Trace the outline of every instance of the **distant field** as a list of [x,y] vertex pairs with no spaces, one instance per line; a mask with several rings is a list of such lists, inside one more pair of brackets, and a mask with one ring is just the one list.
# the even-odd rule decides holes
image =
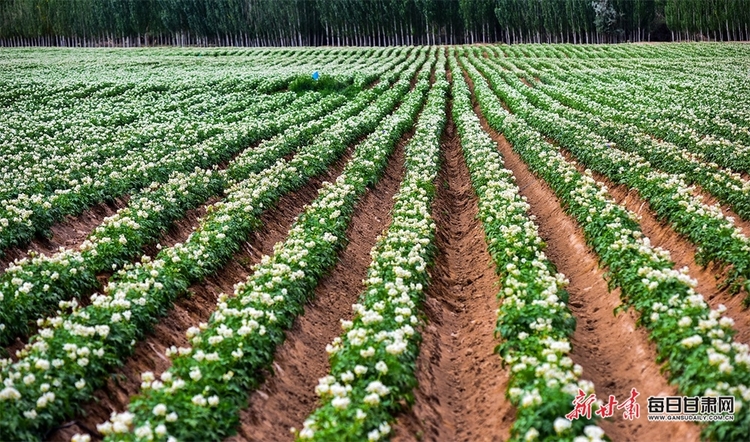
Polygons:
[[[2,49],[0,55],[0,337],[6,359],[0,360],[0,440],[227,440],[414,441],[579,440],[750,440],[750,136],[750,47],[746,44],[697,44],[432,46],[375,48],[157,49]],[[695,398],[696,412],[654,409],[655,401],[682,396]]]

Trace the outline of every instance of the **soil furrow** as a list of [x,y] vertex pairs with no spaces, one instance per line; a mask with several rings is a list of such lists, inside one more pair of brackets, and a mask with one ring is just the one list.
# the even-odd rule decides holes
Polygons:
[[599,268],[597,256],[586,244],[582,231],[574,220],[564,212],[558,200],[548,185],[533,175],[505,138],[490,129],[483,118],[482,125],[495,140],[504,158],[506,167],[514,173],[522,195],[526,198],[536,219],[540,235],[547,244],[546,255],[569,280],[569,305],[579,325],[571,339],[573,350],[570,356],[575,363],[583,367],[583,378],[593,381],[598,398],[606,402],[608,396],[613,394],[620,403],[628,398],[633,387],[641,394],[638,398],[642,414],[639,420],[625,420],[619,412],[612,418],[600,421],[600,426],[613,441],[665,440],[665,435],[672,440],[698,441],[700,430],[695,424],[684,422],[665,422],[653,425],[646,421],[646,399],[650,396],[675,396],[677,391],[660,372],[660,367],[656,362],[656,347],[649,340],[645,329],[636,327],[636,313],[631,310],[614,315],[614,309],[620,305],[619,289],[609,292],[604,277],[604,270]]
[[28,257],[28,250],[40,254],[51,255],[57,252],[60,247],[71,248],[77,248],[95,228],[101,224],[105,218],[113,215],[119,210],[127,206],[130,196],[124,196],[113,201],[96,204],[77,216],[68,216],[63,220],[54,224],[50,229],[50,237],[39,236],[23,247],[12,247],[4,251],[0,259],[0,274],[4,273],[9,264],[18,259]]
[[[750,343],[750,310],[744,307],[743,300],[746,295],[744,291],[733,295],[727,288],[717,288],[726,277],[726,270],[721,268],[718,264],[712,263],[704,268],[695,263],[696,246],[679,234],[668,224],[659,220],[647,201],[641,198],[636,190],[620,184],[616,184],[599,173],[592,172],[592,176],[601,183],[607,186],[609,193],[617,203],[640,216],[639,224],[645,236],[649,237],[653,246],[660,247],[669,251],[676,268],[688,267],[689,275],[697,280],[698,284],[695,290],[704,296],[707,302],[712,308],[716,308],[719,304],[724,304],[727,308],[726,316],[735,320],[736,340],[743,343]],[[570,153],[563,150],[563,154],[581,171],[586,169],[576,162]]]
[[498,280],[486,244],[481,224],[476,219],[478,209],[454,124],[451,118],[442,144],[444,159],[437,183],[437,193],[433,208],[433,214],[437,227],[436,243],[438,250],[430,284],[427,289],[424,309],[428,322],[421,331],[423,339],[417,364],[418,387],[415,392],[415,402],[412,408],[400,416],[394,426],[393,441],[494,441],[508,439],[515,416],[512,406],[505,397],[508,375],[494,349],[497,343],[494,337],[496,319]]
[[[218,295],[222,293],[233,293],[233,284],[245,280],[251,272],[251,267],[265,255],[273,252],[273,245],[285,238],[297,215],[302,212],[304,206],[314,200],[323,181],[333,181],[341,172],[352,151],[351,147],[344,156],[334,163],[323,175],[313,178],[303,187],[282,197],[274,208],[262,214],[261,219],[264,227],[252,233],[239,252],[218,272],[205,280],[190,287],[191,296],[178,299],[166,317],[162,319],[144,339],[136,344],[134,354],[124,362],[123,366],[113,372],[104,387],[97,391],[94,399],[83,407],[84,411],[80,416],[48,435],[48,440],[68,440],[77,433],[90,433],[95,440],[101,436],[95,432],[96,425],[107,420],[112,411],[122,412],[127,406],[131,396],[139,392],[141,383],[140,374],[145,371],[152,371],[157,377],[171,366],[171,362],[163,353],[171,346],[184,347],[189,345],[185,334],[188,328],[207,321],[215,308]],[[189,223],[181,223],[180,231],[176,232],[177,237],[187,237],[194,227]]]
[[387,165],[385,174],[373,189],[369,190],[357,205],[347,232],[348,244],[340,254],[338,262],[329,275],[323,278],[316,288],[314,299],[306,306],[304,315],[297,318],[292,328],[286,334],[286,340],[276,351],[274,362],[274,374],[267,376],[265,381],[249,398],[249,407],[241,412],[238,433],[227,441],[293,441],[290,427],[301,428],[304,420],[313,410],[317,404],[317,396],[314,391],[319,379],[327,374],[330,368],[325,346],[341,333],[340,319],[350,319],[353,315],[351,307],[363,289],[362,281],[366,276],[371,257],[369,253],[379,235],[390,224],[393,199],[403,177],[403,147],[412,134],[407,134],[402,139]]
[[161,248],[168,248],[174,246],[175,244],[184,242],[199,224],[201,220],[206,214],[208,207],[221,200],[222,198],[218,196],[211,196],[208,200],[196,207],[187,211],[183,217],[171,223],[168,229],[162,232],[161,236],[155,241],[147,245],[143,249],[144,253],[153,258],[160,252]]

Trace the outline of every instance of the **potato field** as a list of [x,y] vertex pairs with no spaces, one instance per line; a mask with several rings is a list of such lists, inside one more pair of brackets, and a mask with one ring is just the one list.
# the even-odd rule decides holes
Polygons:
[[750,45],[737,42],[603,45],[510,45],[280,48],[1,49],[0,62],[0,440],[97,441],[576,441],[750,441],[750,110]]

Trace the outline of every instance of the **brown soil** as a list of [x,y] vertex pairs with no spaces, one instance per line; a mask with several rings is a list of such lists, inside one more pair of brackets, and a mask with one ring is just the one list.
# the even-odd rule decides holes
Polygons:
[[98,203],[77,216],[68,216],[62,221],[53,225],[50,230],[51,236],[47,237],[40,236],[34,239],[26,247],[14,247],[6,250],[0,257],[0,274],[4,272],[8,265],[17,259],[28,257],[28,251],[33,251],[39,254],[51,255],[57,252],[60,247],[75,248],[82,243],[95,227],[101,224],[104,218],[114,215],[118,210],[127,206],[130,196],[126,196],[107,203]]
[[[650,238],[652,245],[669,250],[672,260],[676,263],[675,268],[688,267],[689,275],[699,281],[695,291],[705,296],[707,302],[712,308],[716,308],[719,304],[724,304],[727,308],[726,316],[735,320],[736,340],[743,343],[750,343],[750,310],[744,307],[743,300],[747,294],[743,291],[733,296],[727,288],[719,289],[718,285],[725,279],[726,271],[721,269],[718,264],[711,264],[704,268],[695,263],[696,248],[693,244],[673,230],[668,224],[659,220],[647,201],[641,198],[636,189],[630,189],[624,185],[615,184],[601,174],[593,173],[595,179],[608,187],[610,194],[617,203],[640,216],[639,224],[645,236]],[[569,161],[574,162],[572,155],[566,151],[562,151]],[[576,163],[576,167],[583,171],[583,166]],[[709,199],[705,199],[705,203],[715,203]],[[750,234],[750,230],[742,230]]]
[[641,419],[633,421],[626,420],[619,414],[598,423],[613,441],[652,441],[671,440],[698,441],[700,432],[699,427],[691,423],[677,422],[650,424],[645,419],[647,397],[661,395],[677,395],[676,390],[660,372],[660,367],[656,362],[656,347],[649,340],[645,329],[636,327],[636,314],[631,310],[614,316],[613,311],[620,305],[619,290],[608,292],[603,270],[599,268],[597,256],[586,244],[582,232],[576,222],[564,212],[557,198],[547,184],[533,175],[505,138],[491,129],[484,118],[480,116],[483,127],[496,141],[505,161],[505,166],[513,172],[521,193],[527,200],[536,219],[540,235],[547,244],[546,255],[571,282],[567,289],[570,295],[569,305],[579,325],[571,339],[573,350],[570,356],[575,363],[583,366],[583,378],[593,381],[598,398],[605,400],[611,394],[619,401],[627,400],[633,387],[641,394],[638,399],[642,412]]
[[412,134],[406,134],[389,160],[385,174],[373,189],[369,190],[358,204],[347,232],[348,244],[339,257],[339,261],[328,276],[323,278],[315,290],[314,300],[306,306],[304,315],[297,318],[291,330],[286,333],[286,340],[276,351],[274,364],[275,375],[267,376],[266,381],[249,397],[249,407],[241,412],[239,434],[228,439],[228,441],[275,441],[294,440],[289,428],[302,428],[302,423],[317,405],[317,396],[314,391],[319,379],[327,374],[330,367],[325,347],[337,336],[342,335],[339,319],[352,319],[351,305],[356,301],[363,288],[361,282],[366,276],[371,259],[369,253],[379,235],[391,222],[390,212],[393,198],[403,177],[403,147]]
[[[139,392],[141,372],[152,371],[157,377],[171,366],[171,362],[163,353],[172,345],[179,347],[189,345],[185,334],[188,328],[207,321],[215,308],[217,296],[221,293],[233,293],[233,284],[245,280],[251,272],[251,267],[261,259],[263,255],[272,253],[274,244],[284,239],[295,218],[317,195],[317,190],[324,180],[332,181],[339,175],[351,153],[350,151],[336,162],[324,175],[311,179],[303,188],[282,197],[275,208],[264,213],[261,217],[263,228],[252,233],[239,252],[218,272],[204,281],[192,285],[189,289],[191,295],[177,300],[174,306],[144,339],[136,344],[134,354],[124,362],[124,366],[115,370],[104,387],[96,392],[95,399],[84,405],[82,415],[49,434],[47,440],[68,440],[77,433],[87,433],[97,440],[101,437],[95,430],[97,424],[107,421],[112,411],[124,411],[131,396]],[[177,235],[185,238],[190,232],[179,231]],[[192,231],[193,224],[182,225]]]
[[423,339],[417,364],[418,387],[415,392],[415,402],[412,409],[399,416],[394,426],[393,441],[492,441],[508,439],[515,416],[514,408],[505,398],[508,376],[493,348],[499,343],[493,338],[496,319],[498,281],[486,244],[481,224],[476,219],[478,208],[452,119],[443,142],[444,162],[437,181],[437,195],[433,207],[433,215],[437,225],[436,243],[438,252],[423,310],[427,317],[427,325],[421,330]]
[[184,242],[198,225],[200,224],[201,220],[206,214],[208,207],[221,200],[222,198],[218,196],[213,196],[197,207],[187,211],[183,217],[173,222],[166,231],[163,231],[161,236],[154,242],[144,247],[144,253],[149,256],[154,257],[160,252],[157,244],[164,248],[168,248],[174,246],[175,244]]

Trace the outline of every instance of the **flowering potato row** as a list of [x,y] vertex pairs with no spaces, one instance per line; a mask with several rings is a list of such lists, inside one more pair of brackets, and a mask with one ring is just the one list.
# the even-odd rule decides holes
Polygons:
[[644,198],[659,217],[668,220],[673,228],[697,246],[696,261],[702,265],[713,261],[729,267],[726,278],[722,283],[736,293],[742,286],[750,293],[750,241],[735,224],[731,217],[725,217],[718,205],[705,205],[701,197],[693,195],[693,188],[685,183],[681,176],[655,171],[649,163],[637,154],[624,152],[616,148],[606,139],[597,135],[581,125],[555,114],[533,107],[520,92],[510,86],[499,76],[477,58],[472,57],[472,62],[481,69],[495,90],[511,109],[547,136],[552,137],[576,156],[586,167],[603,174],[614,181],[638,190],[640,196]]
[[708,439],[729,440],[746,440],[750,435],[750,346],[733,341],[733,320],[722,315],[726,308],[710,309],[703,297],[693,290],[697,283],[683,270],[675,270],[668,251],[652,247],[649,240],[640,230],[635,214],[614,203],[607,190],[588,175],[580,174],[573,165],[567,162],[559,151],[522,119],[505,111],[479,72],[470,63],[464,63],[475,84],[475,90],[480,106],[494,129],[503,132],[532,171],[547,182],[562,202],[564,208],[582,227],[586,241],[599,257],[600,264],[608,269],[610,288],[621,288],[622,309],[633,308],[640,314],[639,324],[647,328],[657,347],[658,358],[682,394],[689,396],[735,395],[735,422],[712,422],[704,427],[704,434]]
[[[643,123],[661,122],[664,127],[652,126],[652,130],[660,132],[703,152],[719,153],[722,144],[741,150],[746,156],[750,141],[750,109],[743,99],[750,90],[745,83],[744,73],[736,69],[735,63],[742,60],[735,54],[725,56],[726,63],[717,66],[714,56],[702,58],[696,57],[650,66],[647,71],[637,70],[633,72],[632,66],[620,64],[612,67],[619,71],[617,76],[604,76],[600,66],[593,65],[591,80],[607,79],[589,92],[605,103],[611,103],[617,107],[628,103],[621,99],[629,95],[634,102],[627,108],[637,111],[648,108],[652,120]],[[608,86],[613,89],[613,95],[601,95],[602,90]]]
[[47,232],[50,226],[67,215],[78,214],[94,203],[126,194],[134,188],[145,186],[154,181],[165,181],[173,171],[189,171],[196,167],[205,168],[230,158],[235,153],[249,144],[277,132],[274,122],[286,113],[313,103],[320,98],[314,93],[303,96],[288,106],[272,112],[231,124],[199,125],[198,130],[189,132],[187,138],[184,131],[167,124],[171,139],[147,144],[144,150],[138,150],[137,155],[128,157],[128,164],[117,160],[99,166],[95,175],[72,180],[69,187],[49,194],[19,195],[9,200],[2,201],[0,208],[0,251],[14,245],[23,245],[32,239],[35,234]]
[[[538,85],[534,88],[523,87],[517,79],[498,71],[501,76],[525,96],[536,106],[558,114],[566,118],[586,126],[589,130],[616,142],[619,149],[640,155],[654,166],[668,173],[681,174],[688,184],[699,184],[705,190],[715,196],[723,203],[728,204],[742,219],[750,219],[750,182],[742,178],[739,174],[726,171],[715,164],[703,162],[701,159],[669,142],[659,141],[641,132],[635,126],[621,123],[618,117],[619,113],[610,107],[598,103],[560,88]],[[555,99],[564,104],[557,103]]]
[[192,346],[169,351],[174,363],[157,381],[149,371],[143,374],[142,393],[132,399],[127,412],[113,415],[109,422],[98,426],[99,431],[108,436],[108,440],[220,440],[233,432],[238,420],[239,410],[246,406],[248,390],[261,382],[263,369],[272,363],[275,347],[283,341],[296,316],[303,312],[319,280],[337,262],[337,254],[346,243],[346,232],[356,204],[368,186],[374,185],[383,173],[389,156],[401,136],[411,125],[422,104],[429,82],[430,68],[419,73],[421,78],[394,113],[384,119],[371,135],[356,147],[352,157],[334,184],[328,183],[321,188],[318,196],[296,220],[285,240],[275,246],[273,255],[264,257],[245,282],[237,283],[233,296],[220,295],[218,305],[209,322],[190,329],[187,334]]
[[[0,144],[4,145],[0,163],[9,169],[3,172],[7,179],[0,185],[11,193],[0,190],[0,196],[3,200],[19,193],[31,194],[48,193],[70,187],[69,181],[91,176],[107,158],[128,165],[121,157],[131,155],[136,150],[149,149],[145,141],[164,137],[197,123],[231,122],[277,108],[283,103],[270,101],[263,95],[252,90],[252,85],[238,77],[239,72],[233,72],[231,78],[191,80],[178,77],[167,85],[162,78],[159,84],[144,84],[128,79],[111,87],[111,73],[108,69],[106,80],[85,88],[92,94],[84,97],[74,88],[71,92],[63,88],[60,94],[49,93],[57,84],[46,86],[36,93],[34,89],[10,103],[13,107],[0,116],[0,125],[7,129],[0,136]],[[276,94],[287,103],[293,100],[294,93]],[[376,67],[391,69],[398,56]],[[264,68],[272,68],[274,63],[265,62]],[[109,89],[115,90],[114,96],[108,93]],[[134,131],[142,132],[133,137]]]
[[[227,159],[251,143],[270,136],[288,127],[287,120],[302,121],[318,107],[314,106],[321,98],[317,93],[307,94],[285,107],[295,94],[285,93],[273,96],[245,109],[232,120],[207,126],[203,123],[193,124],[199,131],[186,132],[182,129],[175,127],[170,116],[166,114],[159,126],[152,126],[140,136],[138,144],[128,146],[130,153],[123,158],[117,155],[110,159],[102,158],[104,164],[100,165],[95,161],[75,161],[68,157],[60,156],[60,163],[69,168],[78,169],[80,165],[89,163],[97,169],[93,176],[83,175],[55,193],[47,194],[22,195],[4,203],[0,212],[0,250],[13,244],[23,244],[32,238],[34,234],[44,232],[56,221],[65,215],[78,213],[94,202],[128,193],[133,189],[148,185],[153,181],[164,181],[173,170],[189,171],[196,166],[206,168]],[[38,175],[67,176],[59,170],[46,166]],[[385,64],[385,69],[397,69],[406,57],[398,57]],[[344,97],[333,95],[323,100],[330,105],[338,104],[344,101]],[[107,155],[113,156],[106,144],[94,150],[109,151]],[[163,140],[154,133],[164,134],[171,139]],[[222,114],[214,119],[228,118]]]
[[[594,84],[592,88],[586,87],[586,93],[597,97],[597,101],[619,107],[631,118],[642,120],[645,125],[652,125],[656,120],[667,127],[654,126],[655,130],[667,131],[676,130],[678,138],[687,135],[686,128],[690,134],[703,133],[714,139],[740,143],[746,147],[750,141],[750,110],[746,104],[738,101],[749,91],[742,83],[742,76],[732,65],[738,54],[723,55],[728,62],[718,67],[713,54],[706,56],[695,53],[673,61],[635,60],[608,60],[604,62],[589,62],[582,64],[569,64],[562,62],[542,60],[526,60],[519,64],[526,71],[528,66],[534,66],[545,71],[536,76],[549,83],[559,86],[571,81],[574,86]],[[562,78],[556,72],[560,66],[570,74]],[[637,108],[650,110],[646,116],[632,112]]]
[[231,166],[227,168],[227,174],[230,179],[236,179],[247,175],[248,170],[254,171],[260,163],[264,167],[271,164],[277,159],[291,153],[296,146],[309,141],[313,137],[332,125],[359,112],[371,101],[389,89],[399,76],[403,78],[412,78],[426,59],[426,54],[425,50],[420,50],[407,66],[397,66],[397,71],[402,73],[388,72],[382,76],[377,86],[361,92],[335,112],[321,118],[311,121],[300,127],[291,127],[270,140],[261,144],[258,148],[246,150],[236,158]]
[[[674,88],[661,85],[666,90],[662,92],[669,101],[657,95],[654,103],[650,105],[638,102],[640,86],[631,84],[632,77],[611,85],[601,84],[596,88],[590,88],[579,75],[570,75],[563,84],[560,80],[553,80],[554,84],[567,88],[588,96],[600,103],[616,109],[620,114],[618,120],[636,125],[641,129],[661,139],[667,140],[707,160],[737,171],[747,172],[750,168],[750,131],[746,126],[750,116],[748,109],[737,109],[743,93],[735,93],[732,100],[721,100],[723,104],[709,104],[718,89],[732,90],[737,88],[737,81],[724,81],[714,78],[709,90],[706,86],[690,88],[692,97],[684,96],[700,102],[691,105],[679,103],[678,97],[674,96]],[[704,76],[713,68],[704,66],[701,73],[694,73],[683,81],[691,83],[696,76]],[[600,73],[594,73],[588,81],[603,77]],[[647,84],[660,84],[656,79]],[[550,78],[550,74],[544,73],[544,79]],[[602,93],[611,88],[609,95]],[[622,111],[621,106],[629,106]]]
[[[193,163],[206,167],[229,158],[247,144],[272,135],[298,122],[317,117],[344,102],[344,96],[332,95],[319,102],[320,96],[313,93],[294,103],[291,108],[295,112],[289,112],[290,108],[283,108],[270,115],[268,122],[258,117],[252,125],[244,125],[235,133],[217,137],[217,141],[212,144],[203,143],[194,150]],[[11,237],[5,244],[28,241],[35,233],[48,227],[67,211],[63,208],[72,201],[81,210],[87,203],[79,198],[89,199],[102,197],[98,193],[83,191],[79,193],[53,196],[50,200],[33,196],[31,205],[36,205],[35,211],[26,210],[17,220],[20,224],[12,225],[4,231],[2,227],[8,219],[0,219],[0,249],[2,249],[3,238]],[[245,176],[253,167],[246,163],[254,164],[259,153],[250,150],[236,161],[236,167],[229,171],[235,179]],[[172,165],[180,164],[179,169],[190,163],[191,158],[174,155],[151,165],[158,168],[158,174],[152,177],[158,179],[169,170],[170,164],[167,160],[171,160]],[[337,115],[333,115],[321,122],[313,122],[310,126],[294,132],[296,142],[301,142],[317,131],[323,130],[322,124],[330,125]],[[377,89],[363,92],[370,100],[390,84],[391,78],[386,78]],[[366,102],[361,100],[352,100],[346,109],[352,114]],[[110,189],[111,196],[126,191],[121,182],[120,188]],[[60,207],[53,207],[52,203],[59,203],[68,201]],[[46,221],[40,223],[38,216],[46,216]],[[392,69],[397,65],[395,61],[388,66]],[[11,204],[7,208],[13,211],[15,207]],[[266,163],[270,164],[274,158],[267,159]],[[142,181],[150,176],[146,173]],[[396,75],[391,72],[386,77]],[[275,152],[271,152],[271,156],[275,157]],[[184,150],[179,154],[187,154]],[[221,144],[228,145],[229,149]],[[102,186],[107,183],[101,182]]]
[[213,273],[231,257],[251,230],[258,227],[260,213],[275,203],[281,195],[304,184],[309,177],[320,173],[346,150],[347,145],[374,129],[380,119],[391,111],[408,87],[408,81],[400,80],[394,87],[382,95],[359,115],[338,123],[300,150],[291,161],[280,159],[272,166],[229,188],[226,199],[209,207],[207,216],[185,242],[163,250],[153,260],[144,257],[141,262],[127,266],[112,278],[102,294],[93,295],[89,306],[78,309],[75,301],[61,303],[62,310],[72,307],[72,312],[38,321],[40,330],[23,350],[18,352],[19,360],[15,363],[5,360],[1,376],[6,388],[0,392],[0,439],[15,440],[36,439],[52,426],[75,413],[116,366],[133,351],[134,344],[160,316],[164,316],[176,297],[184,295],[189,284]]
[[[41,95],[32,101],[27,96],[14,103],[1,119],[5,132],[0,138],[4,148],[0,157],[0,163],[8,167],[6,178],[0,185],[0,197],[4,200],[19,194],[48,194],[71,187],[70,181],[95,174],[97,168],[107,161],[121,162],[123,157],[132,156],[132,150],[142,151],[150,141],[170,136],[168,130],[197,128],[215,123],[241,119],[247,110],[266,112],[274,109],[273,105],[287,104],[295,98],[293,93],[276,94],[279,103],[268,102],[267,96],[254,92],[229,88],[222,93],[200,84],[172,85],[169,94],[152,90],[147,86],[115,87],[116,91],[127,89],[116,97],[105,96],[81,98]],[[134,138],[134,131],[142,132]]]
[[321,379],[316,389],[321,398],[321,403],[305,422],[304,427],[297,435],[299,440],[344,441],[377,440],[388,437],[391,422],[402,401],[409,400],[416,382],[415,373],[419,336],[415,329],[419,322],[417,315],[428,279],[427,269],[433,259],[435,226],[430,213],[434,192],[434,182],[438,172],[440,139],[446,120],[445,110],[448,85],[445,79],[445,53],[440,50],[434,76],[435,80],[417,124],[414,136],[405,148],[405,175],[395,199],[391,223],[385,236],[380,238],[371,252],[372,260],[359,302],[353,306],[355,319],[341,322],[346,333],[327,347],[331,364],[330,375]]
[[568,295],[564,288],[567,282],[564,275],[557,272],[544,253],[544,244],[538,233],[538,226],[529,218],[529,204],[521,197],[511,171],[504,168],[504,163],[495,143],[483,130],[472,106],[470,93],[455,58],[451,57],[453,113],[473,187],[478,197],[479,217],[483,226],[488,247],[501,279],[501,289],[497,296],[501,301],[498,311],[497,333],[503,340],[496,349],[510,369],[508,396],[516,409],[512,440],[555,440],[559,441],[602,440],[603,431],[584,417],[572,422],[565,418],[579,389],[589,394],[594,393],[593,383],[580,379],[582,368],[574,364],[568,354],[571,350],[570,337],[575,330],[575,320],[567,305]]

